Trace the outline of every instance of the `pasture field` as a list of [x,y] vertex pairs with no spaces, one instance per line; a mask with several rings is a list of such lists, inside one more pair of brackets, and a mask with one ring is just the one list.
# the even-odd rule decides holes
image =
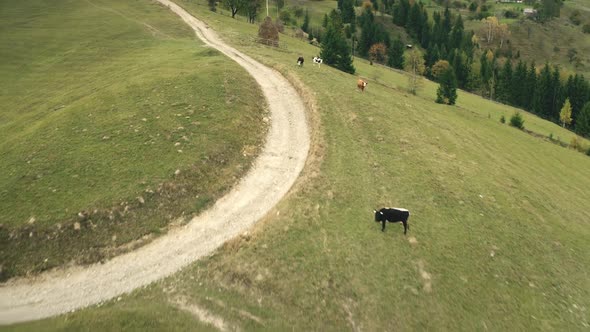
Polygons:
[[[590,199],[590,157],[500,123],[500,115],[510,116],[515,110],[460,91],[456,107],[434,104],[436,85],[427,81],[416,97],[406,92],[407,79],[404,74],[355,59],[358,75],[349,75],[325,66],[296,68],[297,54],[316,55],[319,50],[303,42],[280,35],[288,49],[277,50],[250,43],[258,28],[208,11],[204,3],[185,0],[178,2],[221,34],[227,42],[282,72],[293,81],[314,108],[316,135],[310,161],[294,191],[251,231],[231,241],[213,255],[170,277],[108,303],[51,319],[8,327],[13,331],[142,328],[168,330],[185,326],[251,330],[548,330],[587,330],[590,306],[590,213],[586,207]],[[399,224],[389,224],[384,234],[373,220],[372,209],[384,206],[399,206],[411,210],[410,229],[406,237]],[[525,128],[544,135],[551,133],[568,142],[573,134],[557,126],[524,112]],[[356,91],[357,76],[369,79],[365,93]]]
[[89,1],[10,1],[0,3],[0,153],[0,280],[13,276],[36,272],[67,263],[89,263],[98,261],[146,242],[154,235],[165,231],[170,222],[180,223],[213,202],[247,170],[262,141],[265,131],[262,118],[266,112],[260,91],[241,67],[197,41],[194,32],[164,7],[150,1],[93,0]]

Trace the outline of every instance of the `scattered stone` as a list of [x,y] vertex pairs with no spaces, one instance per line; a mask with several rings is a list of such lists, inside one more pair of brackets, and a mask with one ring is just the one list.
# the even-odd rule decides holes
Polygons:
[[29,224],[34,224],[36,220],[34,216],[30,218],[27,222]]
[[148,120],[145,118],[140,119],[144,122],[145,122]]
[[179,142],[177,142],[173,145],[175,146],[179,146],[182,144]]
[[183,153],[183,150],[179,150],[181,149],[177,150],[178,153]]
[[29,235],[30,239],[33,235],[33,232],[30,232]]
[[495,252],[493,249],[490,253],[490,257],[494,258],[493,257],[495,256]]
[[531,282],[528,283],[529,287],[534,288],[535,286],[535,284]]
[[408,238],[408,242],[413,245],[418,243],[417,239],[415,237],[411,236]]
[[74,230],[78,230],[77,231],[81,229],[81,226],[79,222],[75,222],[74,225]]
[[178,176],[181,172],[178,168],[174,173],[175,176]]
[[113,235],[112,238],[112,242],[115,242],[117,240],[117,236],[115,235]]
[[141,205],[142,203],[142,205],[145,204],[145,201],[143,197],[141,196],[140,196],[137,198]]
[[107,140],[111,138],[110,137],[105,135],[105,136],[102,137],[103,140]]

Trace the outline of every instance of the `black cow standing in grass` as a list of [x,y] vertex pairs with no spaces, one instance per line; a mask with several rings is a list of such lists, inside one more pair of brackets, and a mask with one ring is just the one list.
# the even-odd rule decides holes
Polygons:
[[409,228],[408,219],[411,213],[407,209],[399,208],[383,208],[379,210],[374,210],[375,218],[375,222],[382,222],[382,231],[384,231],[386,222],[391,222],[393,223],[398,222],[402,222],[404,226],[404,236]]
[[299,56],[297,60],[297,65],[301,67],[302,67],[304,62],[304,58],[301,56]]

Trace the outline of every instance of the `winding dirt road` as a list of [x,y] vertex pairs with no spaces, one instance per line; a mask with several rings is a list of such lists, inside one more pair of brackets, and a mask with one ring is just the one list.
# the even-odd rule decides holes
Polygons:
[[270,108],[271,124],[264,148],[247,175],[225,196],[218,200],[214,206],[197,217],[184,227],[172,231],[168,234],[137,250],[114,258],[106,263],[43,274],[33,280],[22,279],[10,281],[0,287],[0,325],[45,318],[93,305],[128,292],[174,273],[187,265],[212,252],[226,241],[248,229],[261,218],[287,193],[304,167],[310,145],[310,140],[303,101],[289,82],[277,72],[264,66],[247,56],[223,43],[217,35],[202,22],[193,17],[180,7],[168,0],[158,0],[177,14],[194,29],[198,37],[208,45],[219,50],[245,68],[261,86]]

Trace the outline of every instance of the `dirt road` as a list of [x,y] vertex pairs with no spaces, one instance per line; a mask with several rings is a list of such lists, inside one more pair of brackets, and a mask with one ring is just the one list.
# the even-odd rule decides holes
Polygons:
[[247,230],[270,210],[289,190],[303,168],[307,157],[310,141],[306,120],[304,103],[291,85],[284,77],[225,44],[202,22],[191,16],[177,5],[167,0],[158,0],[180,16],[206,44],[219,50],[245,68],[261,86],[270,107],[271,123],[265,146],[248,174],[227,195],[223,197],[211,208],[192,220],[187,226],[172,231],[168,234],[133,252],[119,256],[105,263],[44,274],[32,280],[22,279],[10,281],[0,286],[0,325],[49,317],[99,303],[148,284],[171,274],[200,258],[211,253],[229,239]]

